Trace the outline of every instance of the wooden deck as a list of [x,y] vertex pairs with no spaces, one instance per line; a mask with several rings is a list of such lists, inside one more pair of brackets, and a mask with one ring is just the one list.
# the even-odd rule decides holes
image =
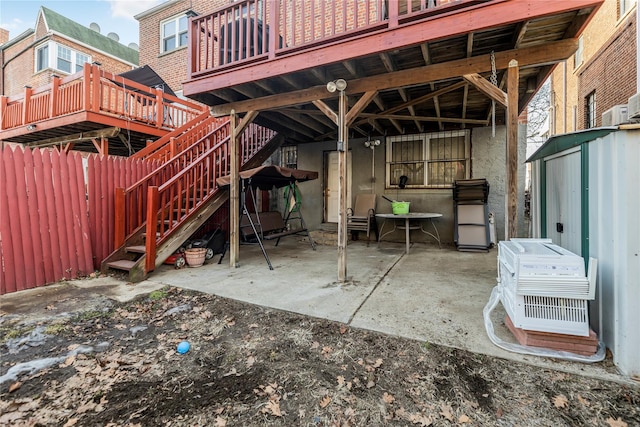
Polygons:
[[[510,59],[519,61],[518,99],[521,111],[556,63],[571,57],[577,47],[577,36],[603,0],[574,0],[567,2],[527,0],[394,0],[344,1],[300,0],[293,2],[253,0],[241,0],[211,14],[190,18],[188,80],[183,86],[184,94],[212,106],[215,114],[226,115],[232,112],[260,111],[257,122],[286,135],[291,141],[306,142],[335,137],[336,125],[312,103],[322,99],[333,110],[337,110],[337,95],[326,91],[326,83],[341,78],[348,82],[347,95],[355,95],[376,91],[372,102],[360,112],[351,129],[363,136],[382,134],[388,135],[489,125],[492,101],[487,94],[492,65],[493,53],[498,88],[506,90],[506,72]],[[504,106],[497,105],[498,124],[504,121]]]
[[18,96],[0,98],[0,140],[20,143],[33,147],[54,146],[110,154],[130,155],[145,147],[148,140],[154,140],[194,119],[206,109],[195,103],[186,101],[102,70],[97,65],[85,64],[83,71],[63,78],[54,78],[51,84],[37,88],[25,88],[24,93]]

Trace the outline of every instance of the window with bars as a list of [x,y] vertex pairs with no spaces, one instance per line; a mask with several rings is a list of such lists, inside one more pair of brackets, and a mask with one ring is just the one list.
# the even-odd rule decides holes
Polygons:
[[281,160],[281,164],[285,167],[296,169],[297,167],[297,146],[285,146],[281,148],[282,159]]
[[387,138],[386,167],[386,188],[397,188],[400,177],[404,175],[408,177],[407,188],[450,188],[455,180],[470,178],[470,153],[469,134],[468,130],[443,132],[412,135],[405,135]]
[[586,97],[585,102],[585,128],[593,128],[597,126],[596,119],[596,94],[594,90]]

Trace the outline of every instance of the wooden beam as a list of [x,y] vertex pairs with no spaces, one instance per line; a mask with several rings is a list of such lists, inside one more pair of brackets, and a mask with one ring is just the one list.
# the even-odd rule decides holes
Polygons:
[[348,128],[355,120],[360,113],[368,106],[371,101],[376,95],[378,91],[371,91],[365,93],[356,103],[349,111],[346,116],[346,122],[345,126]]
[[335,124],[338,125],[338,116],[327,104],[320,100],[314,100],[311,102]]
[[476,73],[463,75],[463,78],[481,92],[486,95],[491,99],[501,104],[506,107],[507,105],[507,94],[492,84],[484,78]]
[[[356,94],[376,90],[394,89],[400,87],[422,84],[434,81],[450,79],[473,73],[478,73],[491,71],[490,53],[470,58],[466,58],[378,75],[352,80],[346,90],[347,94]],[[252,110],[262,110],[308,103],[314,100],[332,98],[336,96],[327,92],[325,84],[309,88],[281,94],[217,105],[211,108],[213,115],[229,115],[232,109],[238,112],[244,112]],[[570,56],[576,51],[578,44],[577,39],[568,39],[542,45],[499,52],[495,53],[496,69],[506,69],[511,58],[519,61],[521,67],[553,63],[564,60]]]
[[110,127],[103,129],[78,133],[70,135],[45,139],[29,143],[28,145],[40,147],[63,144],[71,143],[71,142],[75,143],[89,141],[96,138],[106,137],[107,138],[114,137],[119,134],[121,128],[115,127]]
[[237,126],[235,130],[235,134],[237,135],[241,135],[249,124],[252,123],[259,113],[260,112],[254,111],[248,111]]
[[518,118],[519,114],[518,105],[518,88],[519,74],[518,61],[512,60],[509,64],[507,75],[507,91],[508,95],[507,120],[506,161],[506,201],[507,207],[506,211],[507,215],[505,219],[505,239],[509,239],[517,236],[518,220],[517,216],[518,188]]
[[231,132],[229,144],[230,144],[230,173],[231,177],[230,184],[230,192],[229,196],[230,202],[230,245],[229,249],[230,255],[230,267],[235,268],[238,266],[239,256],[240,237],[239,228],[240,223],[239,218],[240,214],[239,197],[240,188],[239,177],[239,168],[240,168],[238,144],[237,123],[237,117],[235,111],[232,111],[230,115],[230,126]]
[[348,175],[347,158],[348,160],[348,135],[347,114],[348,102],[346,93],[340,90],[339,97],[338,130],[338,164],[339,180],[338,185],[339,189],[338,234],[338,240],[337,244],[338,248],[338,282],[345,283],[347,279],[347,199],[349,182],[347,181]]
[[372,118],[394,120],[414,120],[422,122],[435,122],[456,123],[486,125],[488,124],[488,120],[478,119],[451,118],[443,117],[413,116],[378,113],[361,113],[360,116],[368,120]]

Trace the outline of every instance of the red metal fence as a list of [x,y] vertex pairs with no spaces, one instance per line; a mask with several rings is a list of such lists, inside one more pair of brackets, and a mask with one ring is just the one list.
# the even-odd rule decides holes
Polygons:
[[32,288],[66,279],[73,279],[93,272],[107,255],[113,251],[115,188],[129,186],[156,168],[156,163],[142,160],[92,155],[86,159],[78,152],[67,153],[43,149],[27,149],[5,147],[0,154],[0,294]]

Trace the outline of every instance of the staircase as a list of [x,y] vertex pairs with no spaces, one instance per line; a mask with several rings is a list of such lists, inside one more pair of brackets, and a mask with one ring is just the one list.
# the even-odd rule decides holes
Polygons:
[[[229,145],[230,139],[230,118],[213,118],[206,112],[136,153],[136,157],[158,162],[158,168],[131,187],[117,189],[115,208],[115,251],[102,261],[101,270],[113,269],[127,271],[131,282],[138,282],[146,278],[150,272],[160,265],[172,254],[229,199],[228,190],[218,187],[216,179],[230,173]],[[240,137],[240,157],[241,168],[245,169],[259,166],[282,144],[283,138],[270,130],[251,123]]]

